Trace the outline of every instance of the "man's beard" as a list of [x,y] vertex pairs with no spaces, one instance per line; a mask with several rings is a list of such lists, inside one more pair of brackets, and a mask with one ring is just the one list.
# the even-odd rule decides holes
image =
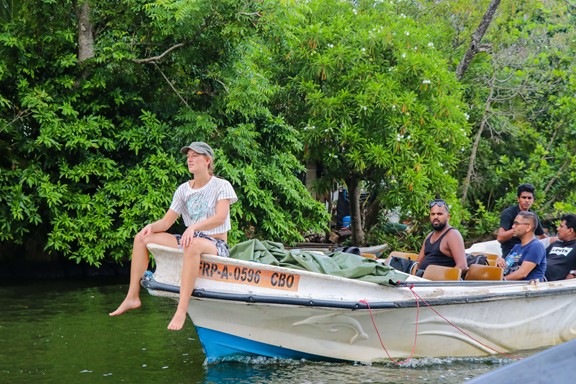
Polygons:
[[441,231],[446,227],[447,223],[448,222],[440,223],[442,222],[439,222],[435,223],[431,223],[432,227],[435,231]]

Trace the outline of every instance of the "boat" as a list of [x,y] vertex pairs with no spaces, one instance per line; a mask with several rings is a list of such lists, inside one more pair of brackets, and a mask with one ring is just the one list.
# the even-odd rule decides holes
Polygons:
[[522,382],[527,383],[540,383],[545,384],[549,383],[562,384],[566,384],[573,383],[574,377],[576,377],[576,339],[572,340],[541,351],[531,356],[504,366],[468,381],[467,384],[490,384]]
[[[330,361],[373,362],[391,360],[405,360],[414,357],[470,357],[506,354],[556,345],[576,338],[576,279],[552,282],[506,281],[430,281],[396,271],[394,277],[379,283],[250,261],[204,254],[201,260],[199,277],[190,300],[188,313],[194,325],[208,363],[251,356]],[[156,270],[144,276],[141,283],[152,295],[177,300],[180,282],[182,251],[150,243],[148,249],[156,260]],[[362,263],[377,263],[387,268],[378,260],[365,259]]]

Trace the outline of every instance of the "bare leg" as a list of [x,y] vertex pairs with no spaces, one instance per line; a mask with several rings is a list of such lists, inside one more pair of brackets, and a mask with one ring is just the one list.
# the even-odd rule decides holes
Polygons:
[[130,282],[128,292],[124,300],[117,309],[109,314],[111,316],[118,316],[130,310],[139,308],[142,305],[139,297],[141,279],[148,266],[149,259],[148,252],[146,245],[151,242],[173,247],[179,246],[174,236],[166,233],[155,233],[144,238],[139,234],[135,237],[132,254],[130,277]]
[[182,330],[186,319],[189,302],[199,273],[200,257],[202,253],[217,254],[216,246],[209,240],[201,238],[195,238],[189,246],[184,248],[184,256],[182,270],[182,274],[179,300],[176,312],[173,317],[167,328],[170,330]]

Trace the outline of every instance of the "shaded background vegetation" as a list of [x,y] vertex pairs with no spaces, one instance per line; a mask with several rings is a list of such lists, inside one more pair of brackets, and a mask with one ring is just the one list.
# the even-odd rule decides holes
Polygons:
[[[176,186],[189,176],[178,148],[192,140],[205,140],[216,148],[216,173],[233,183],[240,201],[232,206],[233,225],[231,244],[253,236],[292,244],[310,233],[328,233],[331,218],[323,202],[313,198],[300,179],[308,164],[319,164],[322,170],[313,190],[315,196],[327,196],[338,184],[350,191],[354,243],[359,244],[389,242],[395,249],[416,250],[426,231],[427,201],[439,195],[452,204],[452,224],[460,228],[468,240],[492,238],[501,209],[514,203],[517,184],[530,181],[537,187],[535,210],[552,227],[559,214],[574,211],[576,137],[574,65],[576,10],[570,2],[555,0],[511,2],[453,0],[337,1],[162,0],[92,1],[0,1],[0,256],[45,260],[63,257],[96,265],[128,258],[132,236],[146,223],[160,217],[168,206]],[[415,225],[411,233],[388,231],[387,214],[394,209]],[[480,42],[471,43],[490,5],[496,10]],[[457,71],[471,46],[475,53],[465,71]],[[361,190],[370,192],[370,200],[360,200]]]

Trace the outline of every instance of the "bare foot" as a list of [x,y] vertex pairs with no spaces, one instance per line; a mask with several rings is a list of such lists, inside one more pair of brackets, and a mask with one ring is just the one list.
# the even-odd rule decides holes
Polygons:
[[109,312],[109,316],[117,316],[122,314],[130,310],[139,308],[141,306],[141,302],[139,298],[134,299],[130,299],[126,298],[116,310],[110,313]]
[[180,311],[177,311],[173,317],[167,328],[170,330],[180,330],[183,328],[186,318],[186,312],[181,313]]

